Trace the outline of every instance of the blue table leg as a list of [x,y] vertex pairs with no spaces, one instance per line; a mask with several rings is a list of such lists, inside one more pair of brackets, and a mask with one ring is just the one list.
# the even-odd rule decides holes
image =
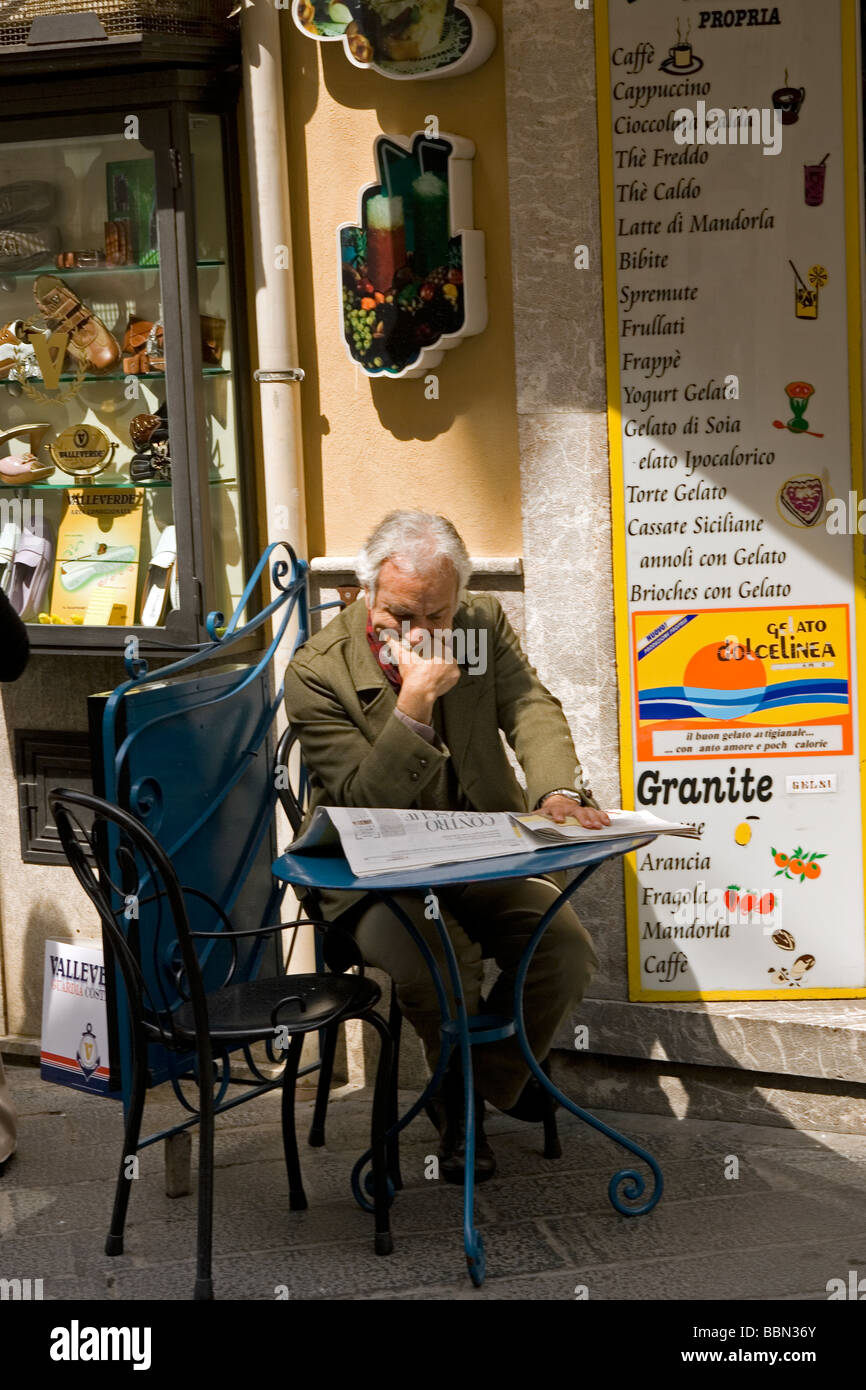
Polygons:
[[[479,1287],[485,1276],[486,1264],[483,1240],[474,1223],[474,1165],[476,1141],[472,1043],[461,978],[454,948],[440,914],[438,899],[431,889],[427,891],[425,901],[430,919],[435,922],[447,963],[456,1007],[456,1020],[443,1022],[443,1044],[456,1031],[461,1057],[464,1086],[465,1118],[464,1219],[464,1247],[468,1270],[474,1284]],[[445,1045],[439,1061],[446,1050]]]
[[[609,1199],[616,1210],[624,1215],[633,1216],[646,1214],[657,1204],[663,1192],[663,1175],[657,1162],[649,1153],[577,1105],[561,1092],[542,1070],[531,1049],[526,1035],[523,1011],[523,993],[527,974],[536,948],[555,915],[582,884],[597,865],[589,865],[563,891],[541,918],[537,928],[522,957],[515,980],[514,1011],[517,1036],[526,1061],[535,1077],[562,1107],[641,1159],[649,1166],[654,1178],[654,1186],[648,1198],[641,1202],[646,1186],[644,1176],[632,1167],[614,1173],[608,1186]],[[623,1197],[633,1204],[626,1206]]]
[[[387,1131],[387,1139],[391,1139],[408,1125],[419,1113],[438,1087],[444,1075],[455,1040],[449,1036],[449,1025],[453,1026],[456,1021],[451,1019],[446,992],[438,966],[429,945],[406,913],[388,893],[380,893],[381,899],[390,909],[409,933],[421,952],[434,983],[442,1022],[442,1037],[443,1043],[436,1068],[427,1086],[419,1097],[394,1126]],[[368,1149],[357,1161],[353,1169],[351,1179],[352,1191],[356,1201],[366,1212],[374,1213],[374,1206],[364,1195],[364,1190],[369,1190],[370,1174],[362,1185],[361,1176],[364,1169],[371,1161],[372,1150]]]
[[[464,1218],[464,1246],[469,1274],[474,1284],[480,1285],[485,1277],[486,1263],[482,1236],[474,1226],[474,1165],[476,1136],[470,1022],[466,1012],[462,980],[453,946],[440,913],[438,899],[431,889],[424,895],[429,917],[435,924],[444,952],[456,1005],[456,1017],[452,1018],[440,971],[430,948],[408,916],[388,893],[382,893],[381,898],[409,932],[419,948],[434,982],[441,1015],[442,1048],[434,1074],[420,1097],[388,1132],[389,1138],[409,1124],[436,1090],[444,1074],[454,1045],[460,1046],[464,1083],[465,1125]],[[370,1149],[359,1158],[352,1172],[352,1192],[362,1209],[372,1212],[374,1208],[362,1193],[361,1173],[372,1156]],[[485,1027],[475,1041],[490,1041],[515,1031],[510,1019],[497,1029],[498,1019],[482,1017],[476,1021]]]

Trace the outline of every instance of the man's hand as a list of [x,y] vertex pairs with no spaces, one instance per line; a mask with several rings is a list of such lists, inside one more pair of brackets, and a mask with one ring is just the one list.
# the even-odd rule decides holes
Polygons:
[[568,817],[574,817],[584,829],[601,829],[611,824],[610,818],[604,811],[581,805],[570,797],[559,794],[552,794],[544,799],[537,811],[560,824]]
[[392,659],[396,664],[401,676],[402,683],[396,707],[410,717],[424,724],[430,724],[436,699],[455,686],[460,677],[460,667],[451,655],[448,648],[443,646],[441,653],[434,647],[432,654],[427,656],[415,651],[395,635],[386,643]]

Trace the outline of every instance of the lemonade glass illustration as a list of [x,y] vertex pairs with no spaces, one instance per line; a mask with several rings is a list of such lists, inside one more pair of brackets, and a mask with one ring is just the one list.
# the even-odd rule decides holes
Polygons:
[[794,432],[806,432],[809,428],[809,424],[805,417],[805,412],[810,398],[814,393],[814,387],[808,383],[800,381],[788,384],[785,388],[793,414],[792,418],[787,423],[787,428]]
[[818,315],[818,296],[817,291],[803,284],[796,284],[795,289],[795,314],[798,319],[816,319]]

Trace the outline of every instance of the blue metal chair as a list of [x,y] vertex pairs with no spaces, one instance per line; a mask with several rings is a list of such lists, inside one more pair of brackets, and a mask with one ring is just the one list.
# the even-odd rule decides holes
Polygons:
[[[237,931],[218,903],[202,891],[181,886],[171,861],[157,840],[134,816],[94,795],[58,788],[49,795],[52,812],[68,863],[98,912],[106,942],[121,973],[127,1002],[131,1063],[131,1087],[111,1225],[105,1248],[107,1255],[121,1255],[131,1183],[129,1164],[140,1148],[140,1131],[148,1080],[148,1048],[154,1044],[177,1057],[194,1056],[200,1138],[197,1261],[194,1298],[212,1299],[212,1234],[215,1059],[228,1074],[230,1050],[268,1040],[286,1058],[282,1079],[282,1130],[291,1210],[307,1208],[296,1144],[294,1113],[295,1087],[304,1034],[325,1028],[331,1035],[342,1021],[357,1017],[370,1023],[379,1034],[380,1051],[372,1113],[373,1178],[376,1253],[389,1254],[392,1248],[384,1134],[393,1045],[386,1025],[374,1009],[382,994],[377,984],[364,976],[363,963],[356,950],[358,975],[321,973],[238,980],[239,944],[283,929],[281,922],[251,931]],[[200,959],[206,950],[212,973],[220,956],[223,978],[218,988],[206,989]],[[188,911],[190,897],[211,917],[211,930],[191,930]],[[333,933],[335,926],[306,920],[317,930]],[[81,812],[93,818],[89,830],[82,825]]]

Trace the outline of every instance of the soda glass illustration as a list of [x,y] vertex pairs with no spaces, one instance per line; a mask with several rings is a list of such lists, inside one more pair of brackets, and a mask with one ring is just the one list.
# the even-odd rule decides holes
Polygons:
[[419,274],[425,274],[445,264],[447,260],[450,234],[449,195],[447,183],[431,171],[426,171],[412,182],[412,203],[414,223],[414,269]]
[[808,383],[800,381],[788,384],[785,389],[793,414],[791,419],[787,423],[787,428],[794,432],[803,432],[809,429],[809,424],[804,415],[810,398],[814,393],[814,387]]
[[806,205],[812,207],[822,206],[824,200],[826,171],[826,161],[829,157],[828,153],[818,165],[804,165],[804,193]]
[[383,194],[372,197],[367,201],[367,254],[368,276],[377,291],[384,293],[390,290],[397,270],[406,264],[406,250],[403,200],[401,196],[389,197]]

